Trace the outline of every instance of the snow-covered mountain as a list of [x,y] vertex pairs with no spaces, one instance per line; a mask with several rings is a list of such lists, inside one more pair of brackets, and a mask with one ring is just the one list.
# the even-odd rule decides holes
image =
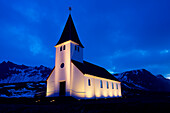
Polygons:
[[118,80],[122,82],[122,87],[125,89],[136,89],[148,91],[157,91],[166,92],[170,92],[170,80],[169,80],[165,78],[161,75],[155,76],[151,73],[148,71],[144,69],[140,69],[142,70],[134,70],[125,72],[118,74],[114,74],[114,75]]
[[[122,82],[122,89],[124,90],[128,89],[132,90],[134,89],[146,91],[166,91],[170,92],[170,80],[165,78],[161,75],[154,76],[153,74],[148,71],[144,69],[140,69],[142,70],[134,70],[121,73],[112,75],[114,76],[120,81]],[[3,83],[11,83],[30,82],[35,82],[46,81],[46,80],[51,72],[53,70],[51,69],[43,66],[35,67],[22,65],[18,65],[8,61],[9,62],[5,62],[5,61],[1,63],[0,64],[0,84]]]
[[9,62],[5,62],[5,61],[1,63],[0,64],[0,83],[10,83],[27,82],[34,82],[45,81],[51,72],[52,69],[45,67],[41,65],[40,67],[34,67],[22,65],[18,65],[8,61]]

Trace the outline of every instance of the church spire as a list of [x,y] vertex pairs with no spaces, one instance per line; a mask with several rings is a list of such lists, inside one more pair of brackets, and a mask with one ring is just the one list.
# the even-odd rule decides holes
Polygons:
[[[70,13],[67,21],[61,36],[60,39],[56,45],[58,45],[64,42],[68,41],[72,41],[78,44],[79,44],[80,47],[84,48],[84,47],[80,41],[75,27],[71,16],[71,13]],[[71,7],[69,7],[69,10],[71,10]]]

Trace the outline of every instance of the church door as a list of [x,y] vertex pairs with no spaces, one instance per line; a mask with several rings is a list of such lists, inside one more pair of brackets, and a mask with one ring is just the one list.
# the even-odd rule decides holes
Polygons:
[[66,82],[64,81],[62,82],[60,82],[60,87],[59,92],[60,90],[59,95],[60,96],[65,96],[66,90],[65,92],[66,88]]

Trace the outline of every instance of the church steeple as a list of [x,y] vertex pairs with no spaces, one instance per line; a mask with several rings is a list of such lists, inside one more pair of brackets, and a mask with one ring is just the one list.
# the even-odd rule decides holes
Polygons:
[[56,45],[58,45],[64,42],[68,41],[72,41],[78,44],[79,44],[80,47],[84,48],[84,47],[80,41],[75,27],[72,19],[71,14],[69,14],[69,16],[63,31],[61,36],[60,39]]

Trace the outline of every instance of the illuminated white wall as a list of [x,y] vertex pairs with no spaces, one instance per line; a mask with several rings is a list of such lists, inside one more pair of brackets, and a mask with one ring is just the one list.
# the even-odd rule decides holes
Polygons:
[[[71,42],[68,41],[68,42],[58,45],[56,47],[55,68],[55,89],[54,93],[55,92],[58,97],[59,95],[59,83],[63,81],[66,81],[66,96],[70,96],[70,90],[69,92],[70,86],[70,64],[71,60],[70,53],[71,46],[70,48],[71,43],[70,45]],[[61,64],[64,63],[64,67],[62,68],[61,69]],[[64,46],[65,44],[65,50],[63,50]],[[60,51],[60,49],[62,46],[62,51]]]
[[47,88],[46,95],[47,97],[56,96],[54,95],[55,83],[54,85],[55,81],[55,69],[54,69],[51,74],[47,80]]
[[[121,94],[121,86],[120,82],[108,79],[104,79],[104,78],[97,77],[90,75],[85,75],[84,84],[85,82],[85,93],[86,91],[85,97],[86,99],[90,98],[88,99],[93,98],[110,98],[115,97],[119,97],[123,96]],[[102,80],[103,88],[100,87],[100,80]],[[90,79],[91,83],[90,87],[88,84],[88,79]],[[112,89],[112,82],[114,85],[114,89]],[[107,88],[107,83],[108,81],[109,88]],[[118,84],[118,89],[116,88],[116,84]]]
[[[72,62],[71,67],[71,87],[70,92],[71,90],[71,96],[72,96],[78,99],[87,99],[104,98],[121,97],[121,86],[120,82],[108,79],[106,79],[98,77],[91,75],[86,74],[84,75]],[[100,80],[102,80],[103,86],[103,88],[100,87]],[[90,79],[90,87],[88,84],[88,79]],[[107,83],[108,81],[109,88],[107,88]],[[118,89],[116,88],[116,84],[118,84]],[[112,82],[113,84],[113,90],[112,87]]]
[[118,92],[118,96],[121,97],[122,96],[121,89],[121,83],[118,84],[118,90],[119,88]]
[[[54,47],[56,47],[55,68],[55,70],[53,74],[52,73],[47,81],[47,96],[59,96],[59,87],[60,82],[65,81],[66,83],[66,96],[70,96],[71,82],[70,83],[71,77],[71,59],[73,59],[82,62],[83,60],[83,48],[79,47],[79,51],[78,52],[78,47],[76,43],[71,41],[66,41],[68,42],[65,42]],[[62,68],[61,69],[61,64],[64,63],[64,67]],[[75,46],[77,46],[77,50],[75,50]],[[62,51],[60,51],[60,49],[62,46]],[[63,49],[64,47],[65,45],[65,50]],[[48,92],[53,92],[53,94],[51,93]],[[54,88],[51,88],[52,87]]]
[[84,76],[82,72],[72,63],[71,64],[71,96],[75,97],[76,98],[84,98],[85,94],[84,80]]
[[[87,77],[86,76],[84,80],[85,86],[85,90],[86,94],[85,92],[85,98],[95,98],[95,79],[93,78]],[[88,85],[88,80],[89,78],[91,82],[91,86]]]
[[[77,46],[77,44],[73,43],[71,43],[71,59],[81,62],[83,62],[83,48],[80,47],[81,46]],[[75,51],[75,45],[77,49]],[[78,50],[79,47],[79,51]]]

